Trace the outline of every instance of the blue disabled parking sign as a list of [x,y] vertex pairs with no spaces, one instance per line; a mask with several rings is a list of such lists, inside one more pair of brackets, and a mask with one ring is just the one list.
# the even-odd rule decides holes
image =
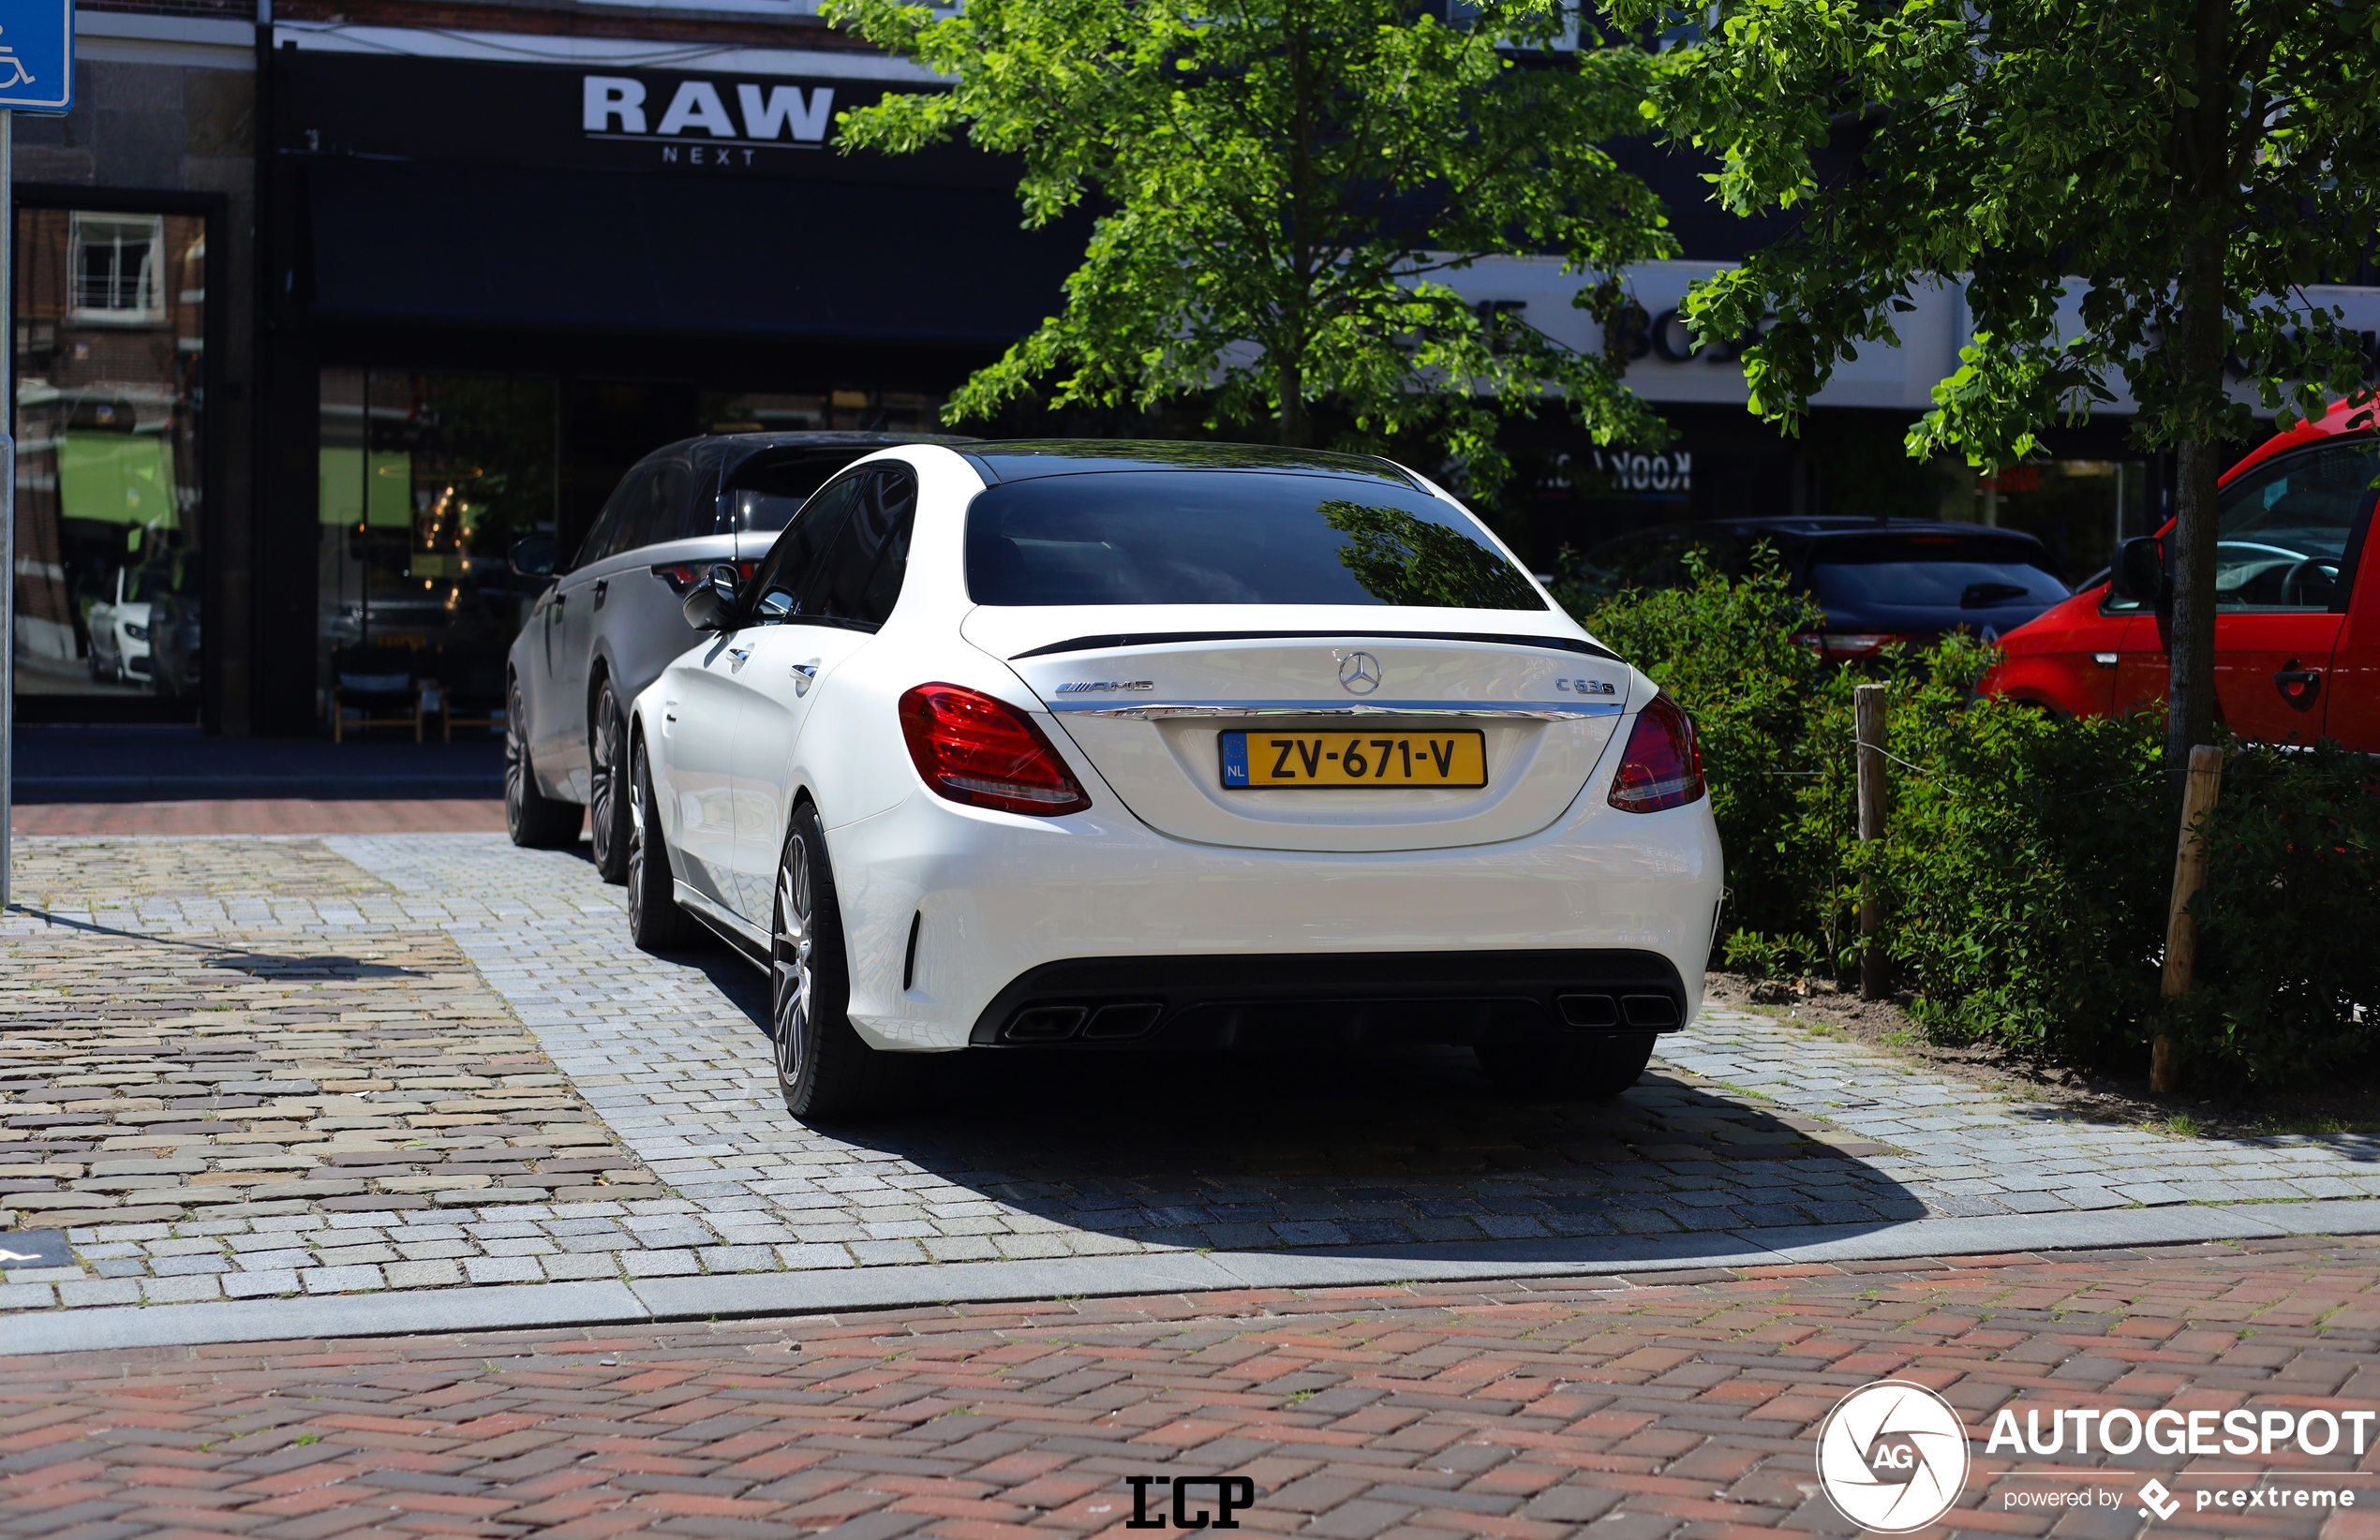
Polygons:
[[0,0],[0,109],[61,114],[70,110],[72,95],[72,44],[74,34],[72,0]]

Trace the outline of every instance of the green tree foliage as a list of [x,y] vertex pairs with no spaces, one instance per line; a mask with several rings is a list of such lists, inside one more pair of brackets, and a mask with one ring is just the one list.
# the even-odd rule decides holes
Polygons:
[[2307,752],[2254,747],[2229,757],[2218,806],[2205,822],[2209,882],[2193,905],[2200,940],[2198,989],[2165,1005],[2165,1026],[2180,1045],[2185,1074],[2200,1083],[2265,1088],[2310,1083],[2367,1069],[2380,1059],[2380,950],[2361,940],[2380,933],[2380,791],[2371,759],[2324,745]]
[[1039,227],[1086,204],[1098,215],[1083,263],[1067,280],[1065,306],[952,398],[951,420],[984,414],[1050,381],[1049,404],[1141,407],[1211,392],[1214,423],[1275,417],[1282,443],[1310,443],[1315,404],[1334,400],[1372,437],[1434,431],[1482,486],[1502,475],[1492,400],[1559,389],[1598,440],[1659,441],[1663,425],[1620,384],[1618,360],[1567,350],[1510,315],[1465,304],[1443,276],[1487,256],[1556,252],[1583,277],[1579,304],[1610,315],[1624,302],[1614,274],[1628,264],[1674,252],[1658,200],[1598,146],[1637,131],[1649,60],[1633,47],[1549,52],[1557,15],[1547,0],[1483,0],[1466,27],[1449,27],[1402,0],[985,0],[943,16],[907,0],[828,0],[831,19],[950,78],[950,91],[897,95],[840,118],[843,145],[903,153],[963,133],[979,148],[1020,158],[1026,224]]
[[[1963,284],[1977,337],[1907,441],[1915,455],[1955,447],[1982,466],[2013,463],[2053,418],[2079,418],[2120,375],[2139,406],[2135,441],[2179,450],[2169,752],[2211,740],[2215,484],[2227,443],[2251,436],[2250,407],[2227,390],[2226,359],[2241,361],[2254,393],[2287,420],[2363,387],[2363,357],[2335,312],[2296,302],[2301,285],[2347,280],[2380,228],[2380,7],[2368,0],[1720,0],[1688,13],[1659,0],[1614,0],[1627,23],[1684,22],[1697,41],[1671,54],[1647,108],[1672,133],[1720,156],[1717,195],[1733,211],[1797,211],[1791,233],[1691,294],[1687,311],[1698,336],[1729,339],[1776,316],[1746,361],[1757,412],[1793,425],[1837,363],[1895,336],[1894,321],[1920,285]],[[2075,307],[2069,280],[2089,285]]]
[[2148,718],[2061,719],[1999,698],[1970,699],[1969,688],[1995,654],[1958,637],[1927,657],[1925,671],[1897,679],[1887,725],[1889,800],[1886,838],[1868,847],[1846,837],[1841,851],[1847,874],[1874,870],[1883,878],[1893,972],[1917,991],[1912,1012],[1939,1039],[1994,1041],[2030,1056],[2100,1064],[2145,1060],[2149,1016],[2155,1007],[2173,854],[2174,810],[2160,767],[2157,724]]
[[1531,587],[1508,560],[1463,532],[1392,507],[1368,506],[1344,499],[1329,499],[1319,506],[1328,526],[1349,538],[1338,555],[1366,592],[1389,604],[1429,607],[1543,608]]

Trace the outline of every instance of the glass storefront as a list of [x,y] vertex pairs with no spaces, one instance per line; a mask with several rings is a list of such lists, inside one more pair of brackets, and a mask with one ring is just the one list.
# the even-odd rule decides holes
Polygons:
[[320,373],[317,718],[327,727],[340,674],[410,678],[432,721],[448,703],[475,723],[498,713],[505,655],[543,583],[513,570],[513,545],[530,534],[549,534],[567,556],[630,466],[662,444],[703,433],[839,430],[937,431],[942,397],[922,392],[842,389],[772,393],[703,390],[670,384],[342,366]]
[[195,711],[201,670],[201,551],[206,232],[202,216],[22,207],[17,213],[17,373],[16,689],[20,696],[164,698]]
[[349,649],[404,656],[434,710],[445,694],[486,695],[536,588],[514,573],[508,555],[514,540],[557,527],[558,386],[551,378],[350,369],[322,370],[320,386],[318,672],[326,720],[338,656]]

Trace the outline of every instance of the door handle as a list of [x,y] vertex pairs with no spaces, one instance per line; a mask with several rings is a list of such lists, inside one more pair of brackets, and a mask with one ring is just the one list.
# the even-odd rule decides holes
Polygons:
[[2320,670],[2300,668],[2298,659],[2293,659],[2283,667],[2273,674],[2273,682],[2286,702],[2298,710],[2309,710],[2318,698],[2322,674]]
[[606,595],[608,587],[608,578],[596,581],[592,587],[594,602],[596,607],[601,607]]
[[733,647],[726,649],[727,655],[736,659],[733,667],[739,668],[748,660],[751,648],[748,647]]
[[2119,661],[2119,654],[2112,652],[2093,652],[2090,658],[2096,666],[2107,669],[2117,668]]
[[796,698],[806,695],[808,689],[815,681],[821,659],[814,659],[806,662],[793,664],[790,669],[794,676]]

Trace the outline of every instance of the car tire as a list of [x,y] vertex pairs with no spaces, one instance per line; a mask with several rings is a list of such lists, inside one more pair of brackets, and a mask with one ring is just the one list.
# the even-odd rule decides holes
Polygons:
[[796,810],[782,854],[772,913],[770,971],[772,1044],[779,1082],[789,1114],[808,1124],[861,1115],[883,1105],[890,1074],[889,1056],[868,1046],[848,1020],[849,975],[838,900],[820,821],[806,804]]
[[673,871],[653,793],[649,766],[642,743],[634,745],[631,757],[629,832],[623,841],[631,940],[641,951],[657,952],[685,950],[699,938],[698,924],[675,900]]
[[1606,1102],[1616,1098],[1637,1084],[1652,1055],[1657,1035],[1650,1032],[1620,1032],[1559,1042],[1495,1043],[1476,1044],[1473,1051],[1481,1068],[1498,1089],[1510,1094]]
[[538,786],[526,739],[526,724],[520,689],[515,680],[509,689],[503,755],[505,808],[508,834],[515,846],[533,849],[562,848],[575,842],[585,811],[576,805],[546,796]]
[[590,831],[593,861],[599,876],[609,884],[627,881],[631,808],[627,791],[629,768],[628,737],[625,720],[611,681],[607,677],[599,690],[590,718],[588,827]]

